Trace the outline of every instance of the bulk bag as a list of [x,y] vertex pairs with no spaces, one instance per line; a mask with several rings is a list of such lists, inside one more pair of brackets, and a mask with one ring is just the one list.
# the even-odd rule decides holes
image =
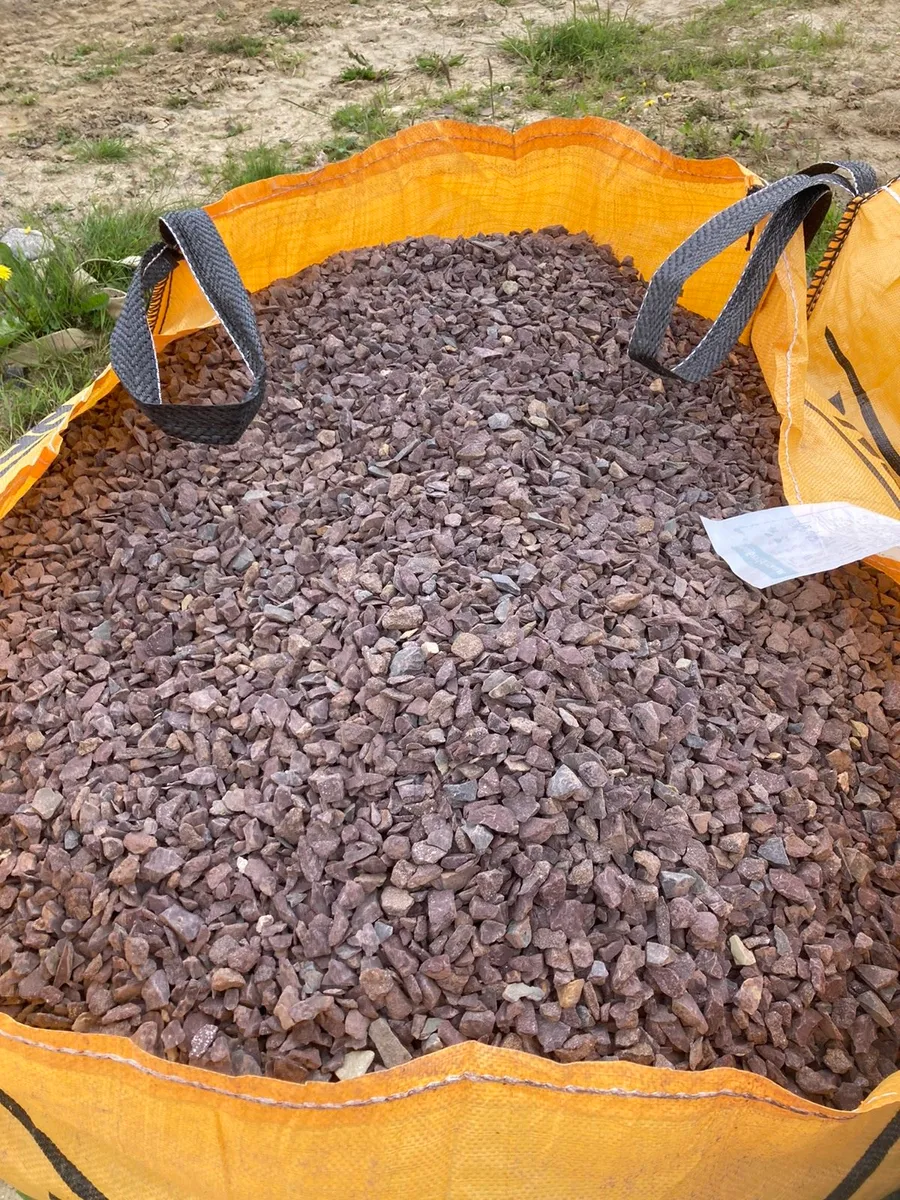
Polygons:
[[[248,184],[198,214],[168,217],[165,243],[146,256],[113,349],[122,375],[146,411],[176,434],[211,442],[233,440],[252,418],[264,394],[264,364],[241,286],[254,291],[341,251],[428,234],[455,237],[561,224],[590,234],[649,278],[666,264],[648,298],[633,353],[656,368],[681,373],[693,367],[657,363],[658,345],[682,281],[684,306],[715,320],[710,360],[733,342],[752,313],[749,335],[783,421],[781,463],[790,502],[843,499],[893,517],[900,485],[890,454],[900,435],[892,388],[898,370],[883,332],[900,326],[888,243],[897,231],[896,194],[835,163],[765,191],[756,177],[729,159],[690,163],[616,124],[588,119],[542,122],[517,133],[445,122],[422,125],[319,172]],[[238,1200],[248,1196],[417,1200],[519,1197],[524,1188],[543,1197],[684,1197],[884,1200],[900,1186],[900,1072],[884,1080],[854,1113],[825,1108],[748,1071],[717,1069],[692,1074],[611,1061],[564,1064],[471,1042],[357,1080],[299,1085],[253,1077],[230,1078],[148,1056],[125,1039],[24,1027],[0,1013],[0,1175],[28,1196],[96,1200]],[[159,404],[155,357],[167,343],[216,321],[217,309],[255,379],[243,408],[218,410]],[[111,370],[41,423],[0,459],[0,511],[7,512],[58,454],[66,424],[110,392],[118,381]],[[831,175],[855,197],[807,298],[803,236],[793,234],[809,213],[819,216]]]

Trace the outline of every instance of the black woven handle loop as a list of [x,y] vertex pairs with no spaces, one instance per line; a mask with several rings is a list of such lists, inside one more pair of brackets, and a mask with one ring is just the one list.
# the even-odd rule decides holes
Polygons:
[[[226,445],[236,442],[254,419],[265,397],[266,371],[262,346],[253,310],[238,271],[210,217],[200,209],[169,213],[159,221],[163,241],[146,251],[133,277],[110,341],[111,364],[122,384],[132,396],[142,413],[166,433],[183,440],[213,445]],[[158,362],[148,317],[148,307],[155,288],[170,275],[182,257],[187,263],[203,293],[244,360],[253,378],[244,400],[238,404],[214,406],[163,403]]]
[[[783,251],[802,224],[808,245],[828,210],[832,187],[839,187],[858,197],[876,188],[875,172],[866,164],[854,162],[819,163],[800,173],[762,187],[708,220],[664,261],[651,278],[634,327],[629,347],[630,357],[657,374],[696,383],[705,378],[723,362],[737,342],[761,300]],[[688,278],[732,244],[747,235],[765,218],[769,218],[728,301],[700,343],[684,360],[669,368],[658,359],[675,307]]]

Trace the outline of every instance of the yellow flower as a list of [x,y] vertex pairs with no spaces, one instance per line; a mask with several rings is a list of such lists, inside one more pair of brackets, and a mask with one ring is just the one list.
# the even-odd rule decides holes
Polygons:
[[670,92],[666,92],[662,94],[664,99],[670,99],[674,93]]
[[32,227],[28,226],[22,227],[22,233],[25,235],[30,235],[33,231]]
[[650,107],[656,104],[658,100],[654,97],[650,97],[644,101],[644,107]]
[[0,264],[0,283],[5,283],[12,277],[12,270],[7,266]]

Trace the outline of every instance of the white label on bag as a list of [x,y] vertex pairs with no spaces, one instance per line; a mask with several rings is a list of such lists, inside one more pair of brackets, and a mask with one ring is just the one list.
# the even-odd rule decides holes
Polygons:
[[744,514],[724,520],[701,519],[715,550],[743,582],[762,588],[803,576],[833,569],[875,555],[887,556],[900,559],[900,521],[854,505],[840,502],[778,507]]

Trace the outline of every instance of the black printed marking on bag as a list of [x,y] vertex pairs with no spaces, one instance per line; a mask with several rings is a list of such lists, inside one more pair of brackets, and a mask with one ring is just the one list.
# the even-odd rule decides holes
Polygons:
[[867,427],[879,451],[894,473],[900,476],[900,455],[894,447],[882,425],[868,395],[848,357],[841,349],[831,329],[825,326],[825,340],[835,359],[846,375]]
[[59,1176],[72,1192],[81,1200],[107,1200],[104,1194],[92,1184],[58,1148],[52,1140],[36,1126],[24,1109],[4,1091],[0,1090],[0,1106],[18,1121],[32,1138]]

